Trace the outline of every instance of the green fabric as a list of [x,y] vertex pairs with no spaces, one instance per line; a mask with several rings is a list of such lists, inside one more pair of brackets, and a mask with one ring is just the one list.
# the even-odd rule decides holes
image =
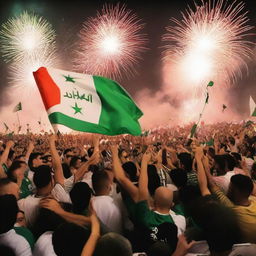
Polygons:
[[[14,227],[15,232],[19,235],[23,236],[28,242],[32,250],[33,250],[35,242],[35,241],[34,237],[32,233],[28,228],[24,227]],[[14,242],[15,244],[15,241]]]
[[136,217],[139,222],[143,225],[148,228],[151,228],[159,225],[166,222],[175,224],[172,218],[169,214],[165,215],[162,215],[150,210],[148,206],[147,201],[141,201],[137,203],[136,204]]
[[[134,135],[141,135],[141,128],[138,120],[143,114],[141,110],[137,106],[134,102],[129,94],[118,84],[116,82],[106,78],[97,76],[93,76],[95,87],[98,94],[100,98],[102,105],[102,111],[100,117],[99,125],[104,127],[108,129],[108,135],[113,135],[117,134],[128,133]],[[111,124],[111,127],[108,126]]]
[[252,116],[256,116],[256,109],[255,107],[253,114],[252,112]]
[[21,199],[33,194],[32,190],[33,188],[31,181],[26,177],[24,177],[24,180],[23,178],[22,183],[20,189],[20,199]]
[[179,203],[180,204],[176,204],[173,209],[173,210],[177,215],[181,215],[185,217],[185,210],[183,204]]
[[193,138],[197,128],[197,124],[194,124],[191,129],[190,139],[191,138]]
[[3,169],[6,174],[7,174],[8,170],[8,168],[4,162],[2,165],[2,167]]

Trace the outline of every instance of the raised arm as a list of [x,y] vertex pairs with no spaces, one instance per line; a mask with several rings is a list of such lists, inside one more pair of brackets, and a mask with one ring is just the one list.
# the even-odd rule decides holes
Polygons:
[[195,155],[195,159],[197,166],[197,172],[199,185],[202,196],[208,195],[211,194],[208,188],[206,175],[205,172],[204,167],[202,161],[204,155],[202,147],[197,147],[194,149]]
[[3,153],[0,158],[0,162],[1,166],[3,164],[7,164],[8,156],[11,148],[13,147],[14,143],[13,141],[9,141],[6,143],[6,147]]
[[84,246],[83,250],[81,254],[81,256],[92,256],[95,250],[97,242],[100,237],[100,224],[97,217],[95,212],[93,212],[90,218],[91,222],[91,233],[89,238]]
[[99,155],[99,140],[97,136],[94,136],[93,139],[93,145],[94,149],[93,154],[88,161],[84,163],[79,167],[77,171],[74,175],[75,179],[73,180],[76,182],[82,179],[84,175],[88,170],[88,167],[93,164],[97,164],[99,161],[100,156]]
[[54,177],[55,183],[58,183],[62,185],[63,187],[64,183],[64,178],[62,166],[60,157],[59,156],[58,152],[55,145],[56,139],[57,141],[56,134],[55,136],[54,134],[49,137],[49,144],[52,157],[52,161],[54,170]]
[[136,201],[137,203],[139,193],[138,188],[133,184],[129,178],[127,178],[121,165],[120,160],[118,156],[118,150],[117,145],[112,145],[111,148],[112,155],[113,161],[113,169],[115,177],[117,180],[122,186],[129,194],[135,203]]
[[34,148],[34,143],[31,141],[30,140],[28,147],[25,157],[26,162],[28,163],[29,158],[31,153],[33,152]]
[[149,192],[148,189],[148,175],[147,170],[148,162],[150,161],[151,157],[151,153],[147,150],[144,154],[142,158],[142,162],[141,171],[139,179],[139,201],[149,200],[148,199]]

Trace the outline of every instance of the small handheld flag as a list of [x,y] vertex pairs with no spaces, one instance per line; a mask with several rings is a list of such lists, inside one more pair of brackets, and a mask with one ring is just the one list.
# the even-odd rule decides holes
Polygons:
[[13,110],[13,112],[17,112],[22,110],[22,105],[20,101],[15,107]]

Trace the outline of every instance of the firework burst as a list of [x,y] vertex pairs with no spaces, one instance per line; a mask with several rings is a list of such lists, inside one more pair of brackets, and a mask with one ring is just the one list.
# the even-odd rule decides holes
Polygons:
[[77,71],[96,75],[100,75],[112,78],[120,78],[123,72],[126,75],[131,75],[134,71],[134,64],[136,64],[140,58],[140,53],[145,49],[144,45],[146,41],[144,35],[140,33],[144,26],[134,13],[133,15],[130,10],[126,10],[125,6],[118,6],[107,5],[103,7],[102,12],[98,12],[96,18],[91,18],[84,23],[79,35],[80,40],[79,45],[79,50],[75,59],[74,66]]
[[4,59],[6,62],[15,61],[21,61],[25,59],[32,58],[40,58],[41,54],[47,52],[52,52],[56,50],[55,41],[55,32],[52,27],[50,23],[45,19],[34,14],[30,14],[25,11],[18,16],[14,17],[10,19],[1,26],[0,35],[0,50]]
[[220,81],[227,86],[233,83],[238,77],[242,75],[242,70],[247,68],[247,64],[246,60],[252,55],[252,43],[247,40],[253,27],[248,24],[247,12],[244,11],[244,3],[234,0],[230,5],[224,4],[224,0],[219,0],[206,2],[202,0],[202,6],[196,6],[195,11],[190,8],[184,13],[182,13],[182,21],[174,19],[170,20],[176,25],[167,27],[167,33],[163,36],[163,40],[169,44],[165,48],[163,61],[172,62],[177,70],[178,74],[184,77],[195,86],[205,85],[209,80]]

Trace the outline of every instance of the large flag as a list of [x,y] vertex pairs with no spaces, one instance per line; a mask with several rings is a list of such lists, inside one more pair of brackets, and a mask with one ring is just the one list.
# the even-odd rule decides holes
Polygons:
[[138,120],[143,114],[126,91],[118,84],[114,81],[103,77],[89,75],[49,68],[42,67],[33,73],[48,115],[49,119],[52,124],[62,124],[74,130],[111,135],[115,135],[128,133],[134,135],[141,135],[141,128]]
[[20,101],[15,107],[13,110],[13,112],[17,112],[22,110],[22,105]]

